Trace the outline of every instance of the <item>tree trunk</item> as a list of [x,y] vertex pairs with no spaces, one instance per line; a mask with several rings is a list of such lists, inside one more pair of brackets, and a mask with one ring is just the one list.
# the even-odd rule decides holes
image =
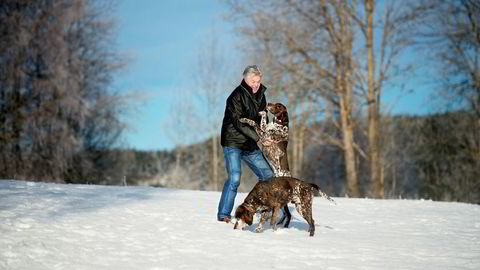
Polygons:
[[347,183],[347,194],[351,197],[357,197],[360,195],[358,185],[356,162],[354,143],[353,124],[352,113],[354,101],[353,96],[352,83],[351,79],[353,66],[352,65],[352,59],[353,37],[352,31],[348,29],[348,19],[344,15],[345,10],[342,4],[339,13],[340,22],[341,46],[340,59],[337,60],[337,84],[340,88],[336,87],[340,98],[340,111],[341,125],[343,136],[344,156],[346,169]]
[[377,198],[384,198],[384,185],[381,177],[380,176],[379,157],[378,138],[377,134],[378,128],[378,121],[377,98],[376,91],[374,87],[374,70],[373,41],[373,15],[374,5],[373,0],[365,0],[364,6],[367,19],[367,35],[366,42],[368,62],[368,137],[369,147],[368,149],[371,184],[373,189],[373,195]]
[[298,177],[302,177],[301,176],[304,160],[305,138],[305,133],[307,129],[309,123],[309,119],[313,116],[313,106],[311,97],[308,97],[307,109],[304,113],[304,117],[302,119],[302,124],[300,128],[299,141],[299,147],[298,154],[299,156],[297,174]]
[[290,124],[289,131],[292,139],[290,140],[292,148],[292,161],[290,166],[292,175],[298,177],[298,170],[299,150],[300,132],[298,122],[298,118],[296,114],[296,102],[294,93],[290,93],[288,96],[288,104],[290,108],[289,112]]
[[353,129],[351,119],[350,121],[349,109],[345,98],[340,98],[340,114],[343,137],[344,151],[344,157],[346,169],[347,187],[347,194],[351,197],[357,197],[359,196],[355,158],[354,148],[353,143]]
[[217,191],[218,187],[218,137],[215,135],[213,135],[212,140],[212,183],[213,187],[212,188],[213,191]]

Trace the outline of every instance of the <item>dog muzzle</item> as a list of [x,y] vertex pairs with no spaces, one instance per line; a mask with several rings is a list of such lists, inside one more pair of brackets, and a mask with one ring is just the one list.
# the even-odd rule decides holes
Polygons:
[[235,231],[237,229],[239,229],[244,230],[246,226],[246,224],[242,219],[238,219],[240,220],[237,220],[234,226]]

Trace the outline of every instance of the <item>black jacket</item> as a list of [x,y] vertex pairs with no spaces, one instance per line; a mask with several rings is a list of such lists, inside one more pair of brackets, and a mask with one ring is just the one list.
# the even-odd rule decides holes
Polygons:
[[252,127],[239,121],[240,118],[247,118],[259,123],[261,118],[258,112],[266,110],[266,100],[265,95],[266,87],[261,84],[257,93],[253,94],[252,90],[242,79],[242,82],[230,95],[227,99],[225,111],[221,131],[221,145],[224,147],[228,146],[250,151],[258,149],[257,142],[259,139],[258,135]]

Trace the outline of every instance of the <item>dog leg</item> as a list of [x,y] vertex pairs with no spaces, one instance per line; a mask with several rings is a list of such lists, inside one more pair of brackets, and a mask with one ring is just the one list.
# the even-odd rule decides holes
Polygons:
[[280,208],[276,207],[274,209],[273,207],[272,214],[271,223],[270,223],[272,227],[273,230],[275,231],[277,229],[276,218],[280,210]]
[[264,154],[266,158],[267,162],[270,166],[274,173],[274,176],[277,177],[279,176],[279,172],[277,168],[278,167],[275,163],[273,158],[271,157],[271,153],[268,151],[264,151]]
[[265,132],[259,127],[257,123],[250,119],[246,118],[242,118],[238,120],[242,123],[243,123],[247,124],[253,127],[258,135],[262,138],[265,137]]
[[312,224],[310,224],[309,230],[310,236],[314,236],[315,230],[314,222],[312,218]]
[[309,218],[307,214],[307,218],[304,217],[307,221],[309,225],[309,229],[308,231],[310,234],[310,236],[314,236],[315,230],[314,220],[313,219],[311,213],[309,215]]
[[310,234],[310,236],[314,236],[315,229],[313,217],[312,219],[311,205],[311,201],[310,204],[300,203],[295,203],[296,209],[299,214],[306,220],[309,225],[309,229],[308,231]]
[[281,157],[277,155],[275,162],[276,169],[277,173],[277,175],[281,176],[283,175],[279,175],[281,171],[280,158]]
[[255,230],[258,234],[259,233],[263,231],[263,225],[265,221],[265,216],[267,212],[261,212],[260,216],[260,220],[258,225],[257,226]]
[[246,118],[242,118],[238,120],[242,123],[243,123],[247,124],[253,127],[257,126],[257,125],[253,120]]
[[284,208],[284,214],[280,221],[276,224],[279,225],[283,223],[285,220],[284,228],[288,228],[291,218],[291,214],[289,210],[288,205],[285,205]]
[[258,132],[260,129],[260,128],[257,124],[257,123],[250,119],[246,118],[242,118],[238,120],[242,123],[243,123],[247,124],[253,127],[256,131],[258,134]]
[[277,225],[279,225],[283,223],[287,217],[286,214],[284,214],[281,219],[277,222]]
[[266,117],[267,119],[266,114],[268,114],[264,111],[260,111],[259,114],[261,115],[260,128],[262,131],[266,131],[267,124],[266,121]]

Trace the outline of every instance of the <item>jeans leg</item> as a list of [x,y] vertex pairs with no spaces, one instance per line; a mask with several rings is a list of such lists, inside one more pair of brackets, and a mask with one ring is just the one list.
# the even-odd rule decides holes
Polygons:
[[266,160],[263,154],[260,150],[257,150],[250,152],[247,154],[243,155],[243,159],[254,173],[258,177],[259,181],[265,181],[273,177],[274,177],[274,175],[273,171]]
[[241,171],[241,150],[236,148],[228,147],[224,147],[224,154],[225,166],[227,171],[228,177],[224,184],[218,208],[217,219],[221,220],[220,219],[224,217],[231,217],[231,213],[233,208],[238,186],[240,185]]

